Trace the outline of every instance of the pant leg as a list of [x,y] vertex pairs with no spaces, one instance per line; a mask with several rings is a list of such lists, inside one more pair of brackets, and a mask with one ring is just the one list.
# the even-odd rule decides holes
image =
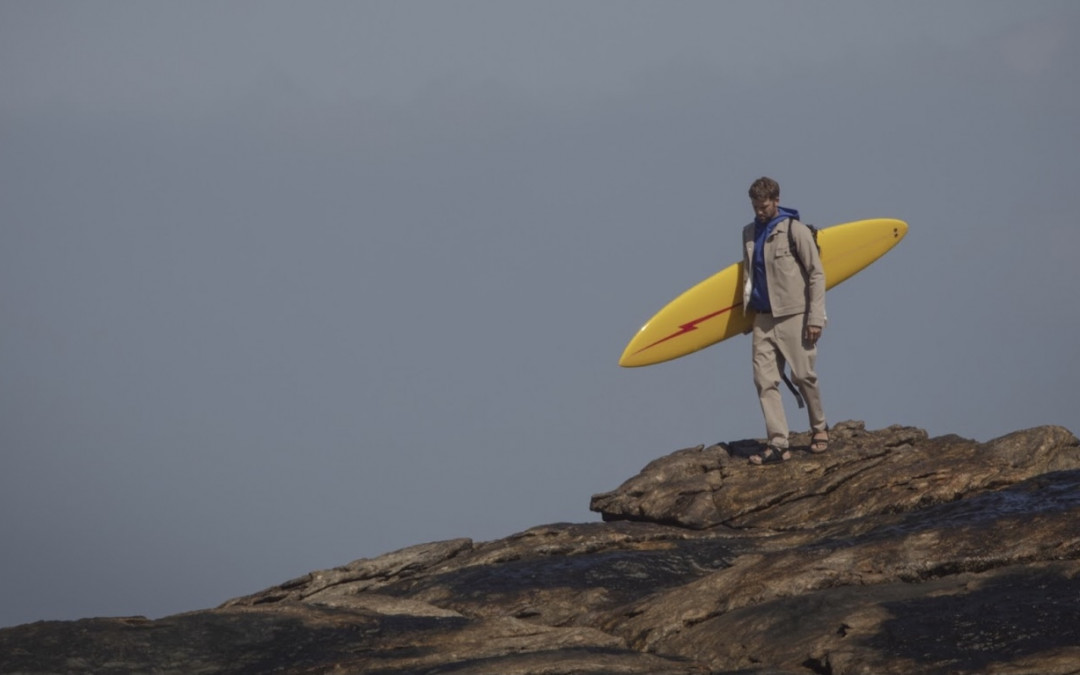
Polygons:
[[783,366],[783,357],[776,339],[776,321],[772,316],[759,314],[755,317],[752,342],[754,379],[765,421],[768,441],[778,447],[787,448],[789,444],[788,437],[789,432],[779,387],[781,380],[781,370]]
[[805,339],[805,315],[796,315],[791,317],[785,317],[777,328],[780,349],[792,371],[792,381],[799,389],[806,403],[811,432],[827,430],[827,423],[822,403],[818,377],[815,370],[817,353],[816,346]]

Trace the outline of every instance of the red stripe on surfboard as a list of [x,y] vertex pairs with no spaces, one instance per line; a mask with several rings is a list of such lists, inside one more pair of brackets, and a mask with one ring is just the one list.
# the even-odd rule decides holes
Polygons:
[[644,347],[634,353],[638,354],[667,341],[697,330],[699,324],[728,312],[741,305],[741,302],[726,308],[706,315],[693,320],[693,321],[680,325],[679,330],[674,333]]

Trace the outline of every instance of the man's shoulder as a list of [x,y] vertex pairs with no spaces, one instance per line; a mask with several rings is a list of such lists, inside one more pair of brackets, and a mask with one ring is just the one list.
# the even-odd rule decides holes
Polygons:
[[789,228],[794,235],[801,236],[806,236],[813,237],[813,231],[809,225],[796,218],[791,218]]

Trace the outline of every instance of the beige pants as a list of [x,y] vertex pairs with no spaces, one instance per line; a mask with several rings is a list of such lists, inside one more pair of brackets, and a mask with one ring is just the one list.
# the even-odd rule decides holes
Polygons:
[[788,435],[789,431],[780,390],[781,372],[786,362],[791,368],[791,380],[805,399],[811,430],[815,432],[828,429],[821,400],[815,368],[816,356],[816,347],[804,339],[805,315],[800,314],[777,318],[767,314],[759,314],[755,318],[753,332],[753,374],[765,420],[769,442],[783,448],[789,447]]

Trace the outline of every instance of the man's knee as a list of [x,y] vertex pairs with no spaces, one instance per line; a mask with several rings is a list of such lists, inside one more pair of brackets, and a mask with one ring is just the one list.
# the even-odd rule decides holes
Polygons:
[[793,371],[791,375],[791,379],[794,385],[800,388],[817,388],[818,380],[817,374],[812,372],[808,374],[800,374]]
[[758,392],[760,394],[766,391],[775,390],[779,388],[780,380],[775,377],[771,377],[764,374],[755,373],[754,378],[754,382]]

